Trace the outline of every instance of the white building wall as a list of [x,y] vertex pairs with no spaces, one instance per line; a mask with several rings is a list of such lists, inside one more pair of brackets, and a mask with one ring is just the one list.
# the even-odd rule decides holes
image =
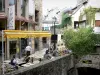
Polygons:
[[72,16],[74,21],[79,21],[80,10],[79,10]]
[[[93,7],[100,8],[100,0],[88,0],[88,5],[87,3],[87,7],[92,6]],[[77,5],[85,1],[87,1],[87,0],[77,0]]]
[[100,13],[96,13],[95,16],[95,20],[100,20]]
[[[78,10],[73,16],[73,21],[79,21],[79,17],[81,12],[82,12],[84,8],[87,8],[91,6],[92,7],[96,8],[100,8],[100,0],[88,0],[88,3],[86,5],[81,7],[82,8]],[[100,13],[96,13],[95,17],[96,15],[95,20],[100,20]],[[78,5],[84,1],[86,0],[77,0],[77,5]],[[84,14],[83,19],[84,20],[86,20],[86,16]]]
[[100,8],[100,0],[88,0],[88,2],[87,7],[92,6],[93,7]]
[[86,20],[86,15],[84,15],[83,18],[83,20]]
[[[73,21],[79,21],[79,18],[80,14],[85,7],[83,6],[71,17],[73,17]],[[84,18],[85,20],[85,17]]]

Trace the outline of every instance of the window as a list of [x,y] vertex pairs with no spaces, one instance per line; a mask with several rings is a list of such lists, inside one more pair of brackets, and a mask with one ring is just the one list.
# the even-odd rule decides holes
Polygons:
[[0,22],[0,31],[5,30],[5,26],[3,22]]
[[0,11],[4,11],[5,9],[5,0],[0,0]]
[[45,37],[42,38],[43,43],[47,43],[47,38]]
[[61,35],[61,39],[63,39],[63,35]]
[[25,16],[26,12],[25,14],[26,10],[26,0],[21,0],[21,6],[22,12],[21,16],[25,17]]
[[38,22],[39,20],[39,11],[37,10],[35,10],[35,21]]

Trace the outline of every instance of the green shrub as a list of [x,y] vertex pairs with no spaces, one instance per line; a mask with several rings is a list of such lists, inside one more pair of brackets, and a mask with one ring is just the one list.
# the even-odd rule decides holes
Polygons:
[[72,29],[68,29],[64,31],[64,39],[63,37],[65,44],[65,45],[67,48],[72,50],[73,52],[74,53],[81,56],[82,55],[91,54],[89,53],[94,53],[95,52],[95,48],[94,50],[96,42],[95,41],[97,40],[95,36],[96,34],[93,33],[93,29],[91,28],[82,28],[76,31]]

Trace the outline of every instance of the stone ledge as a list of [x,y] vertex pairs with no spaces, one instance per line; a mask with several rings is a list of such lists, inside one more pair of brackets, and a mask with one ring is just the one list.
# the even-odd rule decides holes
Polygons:
[[[46,73],[49,73],[47,74],[51,73],[49,74],[51,75],[51,74],[52,73],[52,75],[55,75],[53,74],[56,73],[59,75],[62,75],[59,73],[62,73],[62,69],[66,69],[66,71],[73,67],[71,64],[74,61],[71,61],[71,55],[67,54],[66,55],[57,57],[53,59],[44,61],[39,63],[40,64],[36,64],[27,68],[22,68],[12,72],[5,74],[8,75],[25,75],[23,74],[30,75],[34,74],[37,75],[46,75],[45,72],[44,72],[42,71],[46,71]],[[53,71],[51,72],[49,71]],[[31,73],[33,74],[30,74]]]

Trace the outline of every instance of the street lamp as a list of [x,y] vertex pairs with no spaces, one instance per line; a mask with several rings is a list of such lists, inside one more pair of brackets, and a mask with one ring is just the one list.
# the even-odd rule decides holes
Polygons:
[[53,30],[54,34],[54,38],[53,40],[54,46],[54,51],[56,48],[56,35],[55,24],[57,20],[57,18],[55,16],[51,19],[53,19],[54,25],[53,27],[54,31]]

